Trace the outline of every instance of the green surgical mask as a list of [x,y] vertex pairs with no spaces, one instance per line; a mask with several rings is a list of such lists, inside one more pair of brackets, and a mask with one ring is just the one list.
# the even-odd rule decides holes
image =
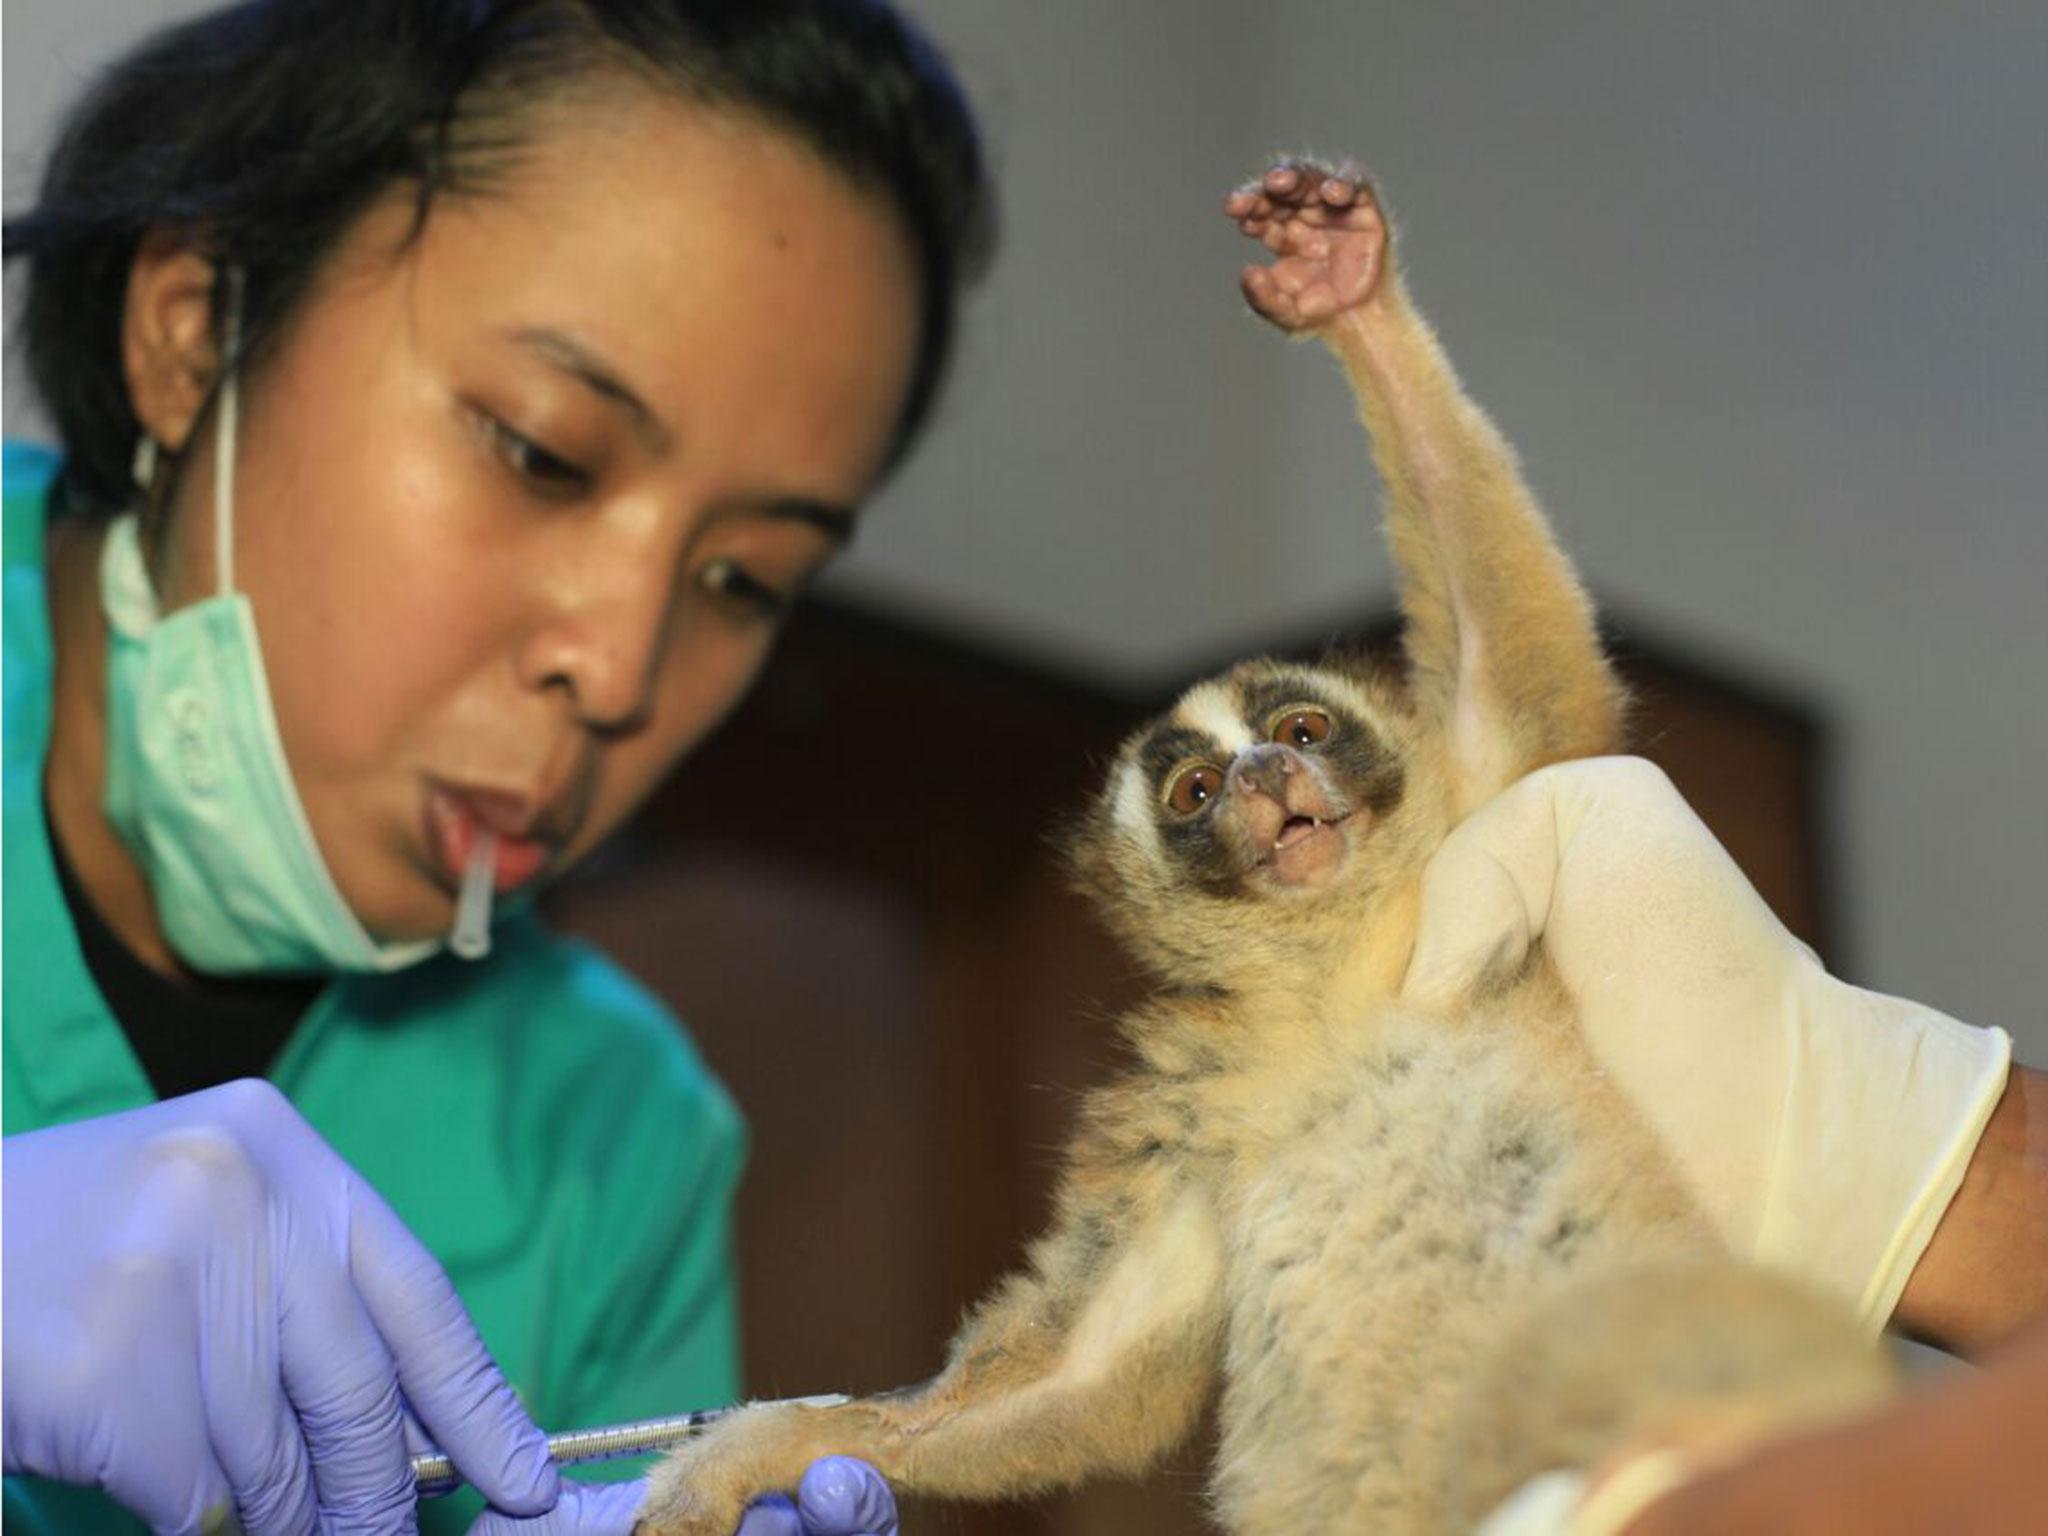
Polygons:
[[[214,479],[219,592],[167,616],[161,613],[142,552],[136,514],[117,518],[106,538],[100,565],[101,602],[109,626],[106,815],[148,878],[166,941],[179,958],[199,971],[220,974],[320,971],[390,971],[435,954],[441,941],[379,942],[367,932],[343,899],[319,849],[295,786],[278,732],[251,604],[233,585],[232,505],[237,423],[237,384],[232,372],[222,384]],[[239,321],[239,272],[229,275],[228,358],[234,356]]]

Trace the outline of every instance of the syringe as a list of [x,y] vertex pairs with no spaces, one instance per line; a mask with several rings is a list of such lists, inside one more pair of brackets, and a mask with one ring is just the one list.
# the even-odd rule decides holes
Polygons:
[[[643,1455],[670,1449],[692,1437],[695,1433],[747,1405],[738,1405],[612,1426],[553,1434],[546,1439],[550,1458],[559,1466],[586,1464]],[[441,1497],[461,1487],[466,1482],[445,1453],[433,1449],[410,1458],[419,1498]],[[761,1406],[834,1407],[852,1400],[844,1394],[827,1394],[768,1403]]]

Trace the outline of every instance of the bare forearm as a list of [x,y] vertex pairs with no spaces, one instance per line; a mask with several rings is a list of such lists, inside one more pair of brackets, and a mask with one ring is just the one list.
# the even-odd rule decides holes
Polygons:
[[1627,1527],[1627,1536],[1812,1536],[1852,1530],[1864,1536],[1921,1536],[1928,1532],[1969,1532],[1973,1536],[2019,1536],[2040,1531],[2048,1500],[2048,1464],[2040,1453],[2048,1443],[2048,1320],[2043,1320],[1987,1359],[1984,1370],[1964,1373],[1872,1417],[1767,1445],[1743,1460],[1688,1484],[1657,1503]]
[[2048,1071],[2015,1065],[1956,1195],[1903,1292],[1893,1320],[1902,1330],[1963,1354],[1976,1355],[1999,1345],[2038,1321],[2048,1325]]

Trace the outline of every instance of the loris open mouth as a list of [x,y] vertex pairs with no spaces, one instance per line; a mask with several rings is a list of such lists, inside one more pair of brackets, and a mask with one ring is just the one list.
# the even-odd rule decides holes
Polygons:
[[1325,824],[1321,818],[1307,815],[1288,816],[1273,844],[1276,850],[1290,847]]
[[1286,819],[1259,865],[1279,883],[1286,885],[1317,884],[1334,872],[1345,852],[1345,837],[1342,828],[1345,816],[1327,818],[1306,814],[1293,814]]

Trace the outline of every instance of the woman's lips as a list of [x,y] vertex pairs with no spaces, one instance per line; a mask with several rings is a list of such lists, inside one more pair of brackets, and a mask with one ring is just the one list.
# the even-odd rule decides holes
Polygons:
[[548,862],[555,848],[550,841],[514,832],[511,828],[529,823],[533,817],[525,805],[509,797],[488,792],[459,790],[436,784],[427,794],[424,813],[426,841],[452,888],[460,885],[480,832],[489,828],[497,837],[493,885],[498,894],[508,892],[533,879]]

